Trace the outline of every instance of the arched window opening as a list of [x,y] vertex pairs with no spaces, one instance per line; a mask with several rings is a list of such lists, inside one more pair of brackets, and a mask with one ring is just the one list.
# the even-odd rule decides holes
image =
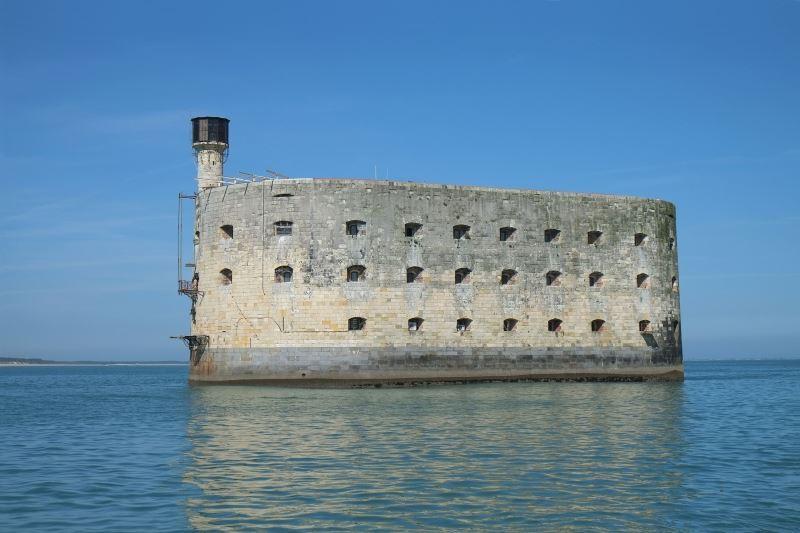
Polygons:
[[292,281],[293,269],[288,266],[284,265],[276,268],[275,271],[275,283],[287,283]]
[[561,231],[557,229],[551,229],[545,229],[544,234],[544,238],[545,242],[550,242],[555,243],[559,242],[560,238]]
[[469,230],[470,232],[470,226],[466,225],[453,225],[453,239],[459,240],[470,239]]
[[678,292],[678,290],[679,290],[677,277],[673,276],[671,280],[671,287],[673,292]]
[[464,332],[469,330],[472,320],[468,318],[461,318],[457,320],[456,329],[459,332]]
[[195,231],[194,238],[194,244],[198,244],[200,240],[200,233],[199,231]]
[[639,322],[639,332],[643,333],[647,333],[651,332],[650,320],[642,320],[640,321]]
[[605,329],[605,321],[601,319],[596,319],[591,321],[590,328],[591,326],[591,331],[595,333],[602,333]]
[[455,284],[469,283],[470,279],[471,270],[467,268],[460,268],[455,271]]
[[348,331],[356,331],[364,329],[366,321],[363,317],[351,317],[348,321]]
[[551,332],[561,332],[562,330],[562,320],[555,318],[548,320],[548,331]]
[[561,286],[561,279],[562,273],[558,271],[550,271],[546,273],[546,286]]
[[668,248],[669,250],[673,250],[675,247],[675,238],[670,237],[668,243]]
[[599,242],[603,234],[603,232],[595,230],[593,231],[589,231],[587,234],[587,240],[588,244],[592,245],[593,244],[599,244]]
[[502,227],[499,231],[499,237],[500,241],[507,241],[512,239],[515,232],[517,228],[511,227]]
[[362,235],[365,233],[366,222],[359,220],[351,220],[346,223],[346,231],[347,235],[353,236]]
[[589,286],[599,288],[603,287],[604,283],[604,277],[603,273],[595,271],[589,275]]
[[292,229],[293,223],[290,221],[278,221],[274,223],[275,229],[275,235],[281,236],[292,235]]
[[512,318],[508,318],[503,321],[503,331],[507,332],[512,331],[515,329],[518,322],[517,320]]
[[420,330],[423,322],[423,319],[419,317],[415,317],[408,320],[408,330],[411,331],[416,331]]
[[412,237],[416,236],[419,231],[422,227],[422,224],[416,223],[405,223],[405,237]]
[[421,274],[424,270],[420,267],[415,266],[407,268],[407,283],[412,283],[421,281]]
[[649,288],[650,284],[650,280],[649,276],[645,273],[639,273],[636,278],[637,287],[641,289],[645,289]]
[[501,272],[501,277],[500,282],[503,286],[514,282],[518,271],[511,269],[506,269]]
[[224,238],[233,238],[234,230],[232,225],[221,225],[220,229]]
[[361,265],[352,265],[347,268],[347,282],[355,282],[364,281],[366,268]]
[[232,283],[232,271],[229,269],[225,268],[220,271],[220,280],[223,285],[228,285]]
[[640,246],[645,243],[647,239],[647,235],[643,233],[636,233],[634,236],[634,245],[636,246]]

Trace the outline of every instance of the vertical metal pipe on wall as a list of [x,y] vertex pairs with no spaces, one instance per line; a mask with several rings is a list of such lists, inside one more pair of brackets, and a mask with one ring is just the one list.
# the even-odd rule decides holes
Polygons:
[[183,195],[179,192],[178,199],[178,270],[177,275],[179,289],[180,287],[180,282],[182,279],[182,233],[183,229],[182,218],[182,203]]

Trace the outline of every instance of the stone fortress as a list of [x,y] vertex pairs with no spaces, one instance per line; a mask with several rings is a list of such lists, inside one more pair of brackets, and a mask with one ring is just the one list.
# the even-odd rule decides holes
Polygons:
[[191,334],[183,337],[191,349],[190,378],[191,382],[247,382],[338,386],[536,379],[613,380],[680,380],[683,374],[674,204],[665,201],[630,197],[358,179],[223,178],[223,163],[228,144],[228,119],[201,116],[192,120],[199,186],[195,199],[194,264],[191,279],[179,281],[179,290],[192,298]]

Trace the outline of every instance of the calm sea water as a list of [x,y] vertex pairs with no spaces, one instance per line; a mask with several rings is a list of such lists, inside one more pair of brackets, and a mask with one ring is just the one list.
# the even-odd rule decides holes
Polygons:
[[316,390],[240,386],[188,387],[185,367],[48,367],[0,368],[0,531],[58,530],[91,531],[275,528],[340,529],[583,529],[800,530],[800,361],[762,362],[687,363],[687,381],[682,384],[541,383],[444,386],[410,389]]

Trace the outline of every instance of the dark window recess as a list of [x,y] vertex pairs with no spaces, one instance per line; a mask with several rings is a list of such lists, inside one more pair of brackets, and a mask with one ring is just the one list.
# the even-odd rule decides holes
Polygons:
[[561,231],[557,229],[546,229],[544,232],[544,236],[545,242],[559,242],[560,238]]
[[274,194],[273,197],[278,198],[284,198],[293,197],[294,195],[290,193],[277,193],[279,194]]
[[232,283],[232,271],[229,269],[225,268],[220,271],[221,281],[222,285],[228,285]]
[[551,332],[560,332],[562,329],[562,320],[555,318],[548,320],[548,331]]
[[408,320],[408,330],[411,331],[417,331],[422,328],[421,327],[423,322],[423,319],[419,317],[415,317]]
[[640,246],[646,242],[647,236],[646,234],[642,233],[636,233],[634,236],[634,245],[636,246]]
[[469,330],[472,320],[467,318],[461,318],[457,320],[456,329],[459,332],[464,332]]
[[499,229],[499,237],[500,241],[506,241],[511,240],[517,228],[511,227],[504,227]]
[[228,238],[233,238],[234,230],[232,225],[224,225],[220,227],[220,229],[223,233],[223,237]]
[[500,283],[504,285],[511,283],[514,281],[518,271],[511,269],[506,269],[501,272],[501,276]]
[[348,331],[355,331],[364,329],[366,321],[363,317],[351,317],[348,321]]
[[671,280],[671,287],[673,292],[678,292],[678,282],[677,277],[673,276]]
[[643,333],[647,333],[651,331],[650,326],[650,321],[646,320],[642,320],[640,321],[639,322],[639,332]]
[[599,333],[603,332],[605,327],[605,321],[601,319],[596,319],[592,321],[591,322],[590,326],[592,332]]
[[518,322],[516,319],[510,318],[509,319],[505,319],[503,322],[503,331],[512,331],[515,329]]
[[291,267],[285,265],[275,268],[275,283],[287,283],[292,281],[293,271]]
[[407,270],[407,283],[411,283],[421,281],[421,274],[423,269],[419,267],[408,267]]
[[457,284],[468,283],[470,274],[471,274],[471,270],[467,268],[460,268],[455,271],[455,283]]
[[589,286],[598,288],[602,287],[604,283],[603,278],[603,273],[599,272],[594,272],[589,275]]
[[673,250],[675,247],[675,238],[669,238],[668,244],[668,248],[669,250]]
[[290,221],[279,221],[274,223],[275,229],[275,234],[281,236],[292,235],[292,231],[293,223]]
[[359,220],[351,220],[346,223],[346,233],[351,236],[362,235],[365,233],[366,222]]
[[650,279],[648,275],[644,273],[639,273],[636,278],[636,283],[638,288],[645,289],[649,288],[650,284]]
[[546,286],[561,286],[561,277],[562,273],[558,271],[550,271],[546,273]]
[[422,224],[416,223],[405,223],[405,237],[414,237],[422,227]]
[[599,244],[600,239],[603,234],[601,231],[591,231],[587,233],[587,240],[588,244]]
[[470,237],[469,232],[471,227],[467,225],[454,225],[453,228],[453,238],[458,240],[465,239],[469,239]]
[[358,282],[364,280],[366,268],[361,265],[353,265],[347,268],[347,282]]

